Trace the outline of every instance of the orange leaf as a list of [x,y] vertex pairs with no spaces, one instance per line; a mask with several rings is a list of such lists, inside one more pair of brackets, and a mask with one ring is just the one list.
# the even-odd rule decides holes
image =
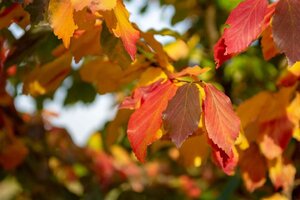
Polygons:
[[196,66],[192,67],[188,67],[177,73],[170,74],[171,78],[176,78],[185,76],[189,75],[187,76],[196,76],[196,77],[200,75],[209,71],[210,69],[209,67],[201,68],[199,66]]
[[73,6],[76,11],[82,10],[83,8],[88,7],[94,12],[101,10],[110,10],[114,8],[116,6],[117,0],[71,0]]
[[272,58],[278,54],[279,52],[275,44],[273,39],[272,28],[271,26],[268,26],[264,31],[262,34],[262,37],[261,42],[263,55],[265,60],[268,60]]
[[89,13],[85,10],[77,12],[74,15],[74,19],[77,25],[78,25],[78,30],[74,33],[76,33],[80,31],[84,32],[77,37],[74,36],[71,40],[70,49],[73,55],[76,62],[79,62],[82,57],[88,55],[96,55],[100,54],[101,50],[100,43],[100,36],[102,29],[102,24],[96,24],[96,17],[90,13]]
[[261,137],[259,138],[260,148],[263,154],[270,160],[280,156],[288,144],[292,136],[293,132],[293,125],[292,123],[287,116],[286,116],[281,117],[281,118],[269,121],[261,124]]
[[117,0],[90,0],[91,3],[89,7],[93,12],[100,10],[110,10],[116,7],[117,3]]
[[70,53],[66,53],[53,61],[42,66],[38,67],[37,67],[27,75],[25,80],[24,83],[23,92],[26,94],[30,94],[34,96],[43,95],[56,89],[66,77],[69,73],[71,69],[71,61],[72,57]]
[[141,107],[134,112],[131,116],[128,124],[128,128],[127,132],[130,143],[136,156],[141,162],[145,162],[146,150],[147,146],[151,144],[155,141],[159,139],[162,135],[157,134],[162,124],[162,112],[166,109],[168,102],[176,93],[177,87],[169,81],[167,81],[159,85],[154,91],[150,93],[146,100],[141,106]]
[[118,21],[117,27],[114,31],[115,34],[121,37],[123,43],[125,47],[125,48],[133,60],[135,59],[135,55],[137,50],[136,46],[136,42],[137,42],[140,36],[139,31],[135,30],[129,21],[129,14],[122,3],[119,0],[114,10],[115,15]]
[[74,21],[73,16],[73,8],[72,4],[70,0],[50,0],[49,5],[49,18],[51,26],[54,30],[54,34],[60,39],[62,39],[65,47],[68,48],[70,43],[70,40],[73,35],[75,30],[78,28]]
[[205,94],[206,96],[204,102],[204,112],[205,126],[209,137],[215,145],[216,145],[220,148],[228,155],[232,154],[232,149],[234,145],[234,141],[238,138],[240,127],[240,121],[236,114],[234,113],[230,99],[223,93],[215,88],[212,84],[205,84]]

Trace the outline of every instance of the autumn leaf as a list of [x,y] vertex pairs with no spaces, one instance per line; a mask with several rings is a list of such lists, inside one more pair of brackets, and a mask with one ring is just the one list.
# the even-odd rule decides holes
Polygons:
[[203,134],[195,136],[191,137],[190,137],[185,140],[180,148],[179,147],[180,156],[179,160],[187,167],[194,166],[198,167],[202,165],[206,160],[208,156],[209,151],[209,147],[205,137],[204,134]]
[[31,72],[27,76],[24,82],[23,92],[26,94],[30,94],[34,96],[44,95],[45,94],[54,91],[61,83],[66,77],[69,73],[71,69],[71,61],[72,57],[70,53],[66,53],[53,61],[42,66],[37,67]]
[[264,31],[262,34],[261,44],[262,48],[263,55],[265,60],[269,60],[278,54],[279,52],[274,42],[273,38],[272,27],[270,26],[268,26]]
[[140,108],[135,111],[131,116],[128,123],[127,135],[134,152],[137,158],[142,162],[146,161],[145,160],[147,146],[151,144],[155,141],[159,139],[162,135],[157,134],[162,124],[162,112],[167,108],[168,102],[176,93],[177,87],[168,80],[157,87],[148,97],[146,101],[142,104]]
[[240,154],[240,158],[239,165],[241,169],[242,177],[244,181],[244,183],[248,191],[252,192],[256,189],[264,185],[266,178],[267,165],[266,161],[264,157],[260,152],[258,147],[255,143],[251,143],[249,148],[244,151],[243,150]]
[[235,53],[239,53],[245,50],[251,43],[254,40],[258,37],[262,30],[262,25],[264,21],[264,18],[266,14],[268,6],[268,0],[246,0],[239,4],[231,13],[226,22],[230,26],[224,30],[224,37],[226,48],[225,54],[228,55]]
[[279,79],[277,82],[277,84],[281,86],[288,87],[295,85],[300,78],[300,62],[296,62],[294,65],[286,69],[286,70],[283,74]]
[[184,141],[198,129],[198,125],[200,120],[201,112],[200,93],[198,88],[194,83],[190,83],[179,87],[175,95],[168,104],[167,109],[163,113],[164,128],[166,132],[174,143],[175,143],[178,149]]
[[214,57],[216,64],[218,69],[225,61],[229,59],[235,54],[241,53],[243,51],[259,36],[262,31],[266,16],[269,12],[267,0],[245,0],[236,7],[230,14],[226,22],[229,27],[225,29],[223,35],[214,47]]
[[237,151],[233,145],[232,149],[230,153],[227,153],[220,148],[210,140],[208,142],[212,148],[212,157],[216,165],[222,169],[227,175],[233,175],[239,159],[239,156]]
[[90,4],[89,8],[94,12],[100,10],[110,10],[115,8],[117,4],[117,1],[119,0],[90,0]]
[[182,40],[179,39],[175,41],[164,46],[164,50],[165,50],[169,57],[175,61],[177,61],[181,59],[187,58],[187,57],[189,53],[189,48],[187,44]]
[[267,11],[265,16],[264,19],[264,23],[262,29],[264,32],[269,26],[273,26],[271,25],[273,14],[274,16],[276,6],[277,6],[278,1],[276,2],[274,2],[268,5]]
[[223,35],[215,45],[214,48],[214,58],[216,65],[217,70],[222,64],[233,56],[232,54],[227,54],[226,52],[226,48],[224,36]]
[[97,57],[88,61],[84,64],[80,70],[80,75],[83,80],[90,83],[94,84],[97,88],[99,93],[103,94],[104,93],[113,92],[119,90],[123,84],[126,84],[136,79],[140,76],[142,72],[141,68],[145,67],[144,65],[148,66],[147,63],[143,63],[135,62],[130,65],[126,70],[122,70],[122,69],[119,65],[107,60],[102,57]]
[[164,50],[162,44],[157,41],[154,37],[154,34],[147,32],[141,32],[141,37],[145,40],[146,44],[150,46],[149,50],[154,53],[156,59],[160,66],[167,69],[172,72],[174,69],[171,67],[170,66],[169,58],[167,54]]
[[287,116],[286,116],[281,117],[281,118],[266,122],[261,124],[260,130],[261,134],[260,138],[259,139],[259,145],[262,152],[267,158],[271,160],[281,155],[292,137],[293,131],[293,125],[291,121],[289,120]]
[[119,107],[119,109],[138,109],[144,103],[147,98],[153,91],[157,89],[161,83],[162,80],[159,80],[149,85],[135,89],[133,93],[130,97],[126,97],[123,101]]
[[285,192],[287,192],[291,190],[293,188],[296,171],[296,170],[295,166],[291,163],[286,162],[282,157],[277,157],[276,159],[271,161],[270,163],[269,170],[269,176],[273,184],[277,190],[282,187]]
[[92,0],[70,0],[72,4],[72,7],[77,11],[79,11],[90,5],[91,1]]
[[138,85],[139,87],[146,86],[158,81],[159,80],[167,80],[168,78],[167,74],[160,68],[154,67],[149,67],[143,72],[139,80]]
[[276,193],[272,195],[264,198],[261,199],[263,200],[289,200],[289,198],[288,197],[284,195],[279,193]]
[[182,70],[182,71],[175,73],[170,74],[169,77],[172,78],[177,78],[186,76],[197,77],[200,75],[205,73],[209,71],[210,69],[209,67],[201,68],[198,66],[195,66],[191,67],[187,67]]
[[297,92],[295,97],[290,104],[287,109],[287,114],[290,120],[293,122],[294,126],[293,137],[299,141],[300,141],[300,111],[299,106],[300,108],[300,93],[298,92]]
[[125,7],[121,1],[117,1],[117,3],[113,11],[103,12],[104,17],[106,24],[111,31],[113,32],[116,37],[120,37],[126,50],[130,56],[133,61],[134,61],[137,50],[136,44],[140,37],[140,35],[139,31],[135,29],[129,20],[129,14]]
[[296,9],[300,7],[300,2],[297,0],[280,0],[277,5],[273,19],[273,35],[276,45],[287,57],[290,66],[291,65],[300,60],[300,51],[299,47],[300,43],[300,14],[298,9]]
[[48,9],[49,11],[49,18],[50,24],[53,29],[54,33],[58,38],[63,40],[64,45],[67,49],[69,47],[71,38],[73,35],[76,29],[78,28],[74,21],[73,16],[74,9],[70,0],[50,0]]
[[239,134],[240,126],[240,121],[236,114],[234,113],[230,99],[223,93],[215,88],[212,84],[205,84],[204,88],[206,97],[205,98],[203,106],[204,110],[204,116],[205,126],[209,137],[215,145],[216,145],[220,148],[228,155],[232,154],[232,149],[234,145],[234,141],[235,141]]
[[74,36],[71,40],[70,46],[70,50],[72,53],[76,62],[79,62],[82,57],[89,55],[98,55],[101,53],[100,40],[101,33],[102,29],[102,24],[101,22],[97,23],[96,17],[90,13],[85,10],[74,13],[74,20],[78,26],[78,30],[75,31]]
[[261,92],[251,98],[248,99],[238,106],[237,111],[237,113],[241,121],[243,128],[245,128],[250,125],[254,122],[259,119],[259,117],[263,110],[273,98],[271,93],[267,92]]
[[93,12],[95,12],[101,10],[110,10],[114,8],[116,6],[117,0],[71,0],[73,6],[76,11],[79,11],[86,7],[88,7]]

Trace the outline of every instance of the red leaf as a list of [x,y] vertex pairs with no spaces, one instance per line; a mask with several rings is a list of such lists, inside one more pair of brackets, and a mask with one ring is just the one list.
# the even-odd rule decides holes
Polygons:
[[232,149],[234,142],[238,136],[240,128],[240,121],[239,119],[233,110],[231,102],[229,98],[225,94],[218,90],[211,84],[206,84],[204,88],[206,96],[204,102],[204,116],[206,129],[209,137],[212,141],[214,143],[220,148],[228,155],[232,154]]
[[300,29],[300,13],[298,9],[300,6],[300,0],[280,0],[277,5],[273,19],[273,32],[274,40],[278,48],[288,57],[289,65],[293,65],[295,62],[300,60],[300,33],[299,35]]
[[262,30],[262,26],[264,21],[264,18],[267,12],[268,6],[268,0],[246,0],[238,5],[231,13],[226,22],[230,27],[225,29],[224,34],[225,44],[227,48],[225,53],[226,55],[230,54],[239,53],[245,50],[252,42],[254,40],[258,37]]
[[261,27],[263,23],[265,15],[267,11],[268,2],[265,0],[246,0],[240,4],[235,10],[234,9],[225,23],[231,26],[224,30],[224,34],[226,49],[226,54],[238,53],[243,51],[250,45],[252,41],[258,37],[261,31]]
[[177,90],[176,94],[170,101],[167,108],[163,114],[164,123],[164,127],[166,131],[169,135],[171,139],[176,145],[179,148],[185,140],[197,130],[200,119],[201,113],[200,96],[198,87],[194,84],[190,83],[191,84],[186,84],[182,86]]
[[239,165],[241,168],[242,176],[245,184],[248,191],[252,192],[256,189],[264,185],[264,184],[266,180],[265,176],[266,176],[267,167],[265,158],[261,154],[258,147],[255,143],[252,143],[249,148],[244,151],[241,152],[240,157]]
[[225,36],[221,37],[214,47],[214,56],[215,62],[217,66],[216,65],[217,70],[224,62],[232,57],[232,55],[229,55],[225,54],[226,50],[225,39],[224,41],[224,37]]
[[148,95],[152,92],[160,85],[162,80],[159,80],[147,86],[138,88],[133,92],[132,96],[128,97],[126,97],[119,107],[119,109],[138,109],[143,103],[146,99]]
[[234,173],[235,167],[237,166],[238,160],[238,155],[236,151],[237,150],[233,150],[229,153],[231,154],[227,154],[215,144],[210,140],[207,142],[211,145],[212,149],[212,155],[214,162],[215,160],[216,165],[220,167],[227,175],[233,175]]
[[137,158],[142,162],[144,162],[146,154],[146,150],[147,146],[151,144],[162,136],[157,134],[161,126],[162,122],[162,112],[166,109],[168,102],[176,93],[177,87],[169,81],[159,85],[159,86],[151,92],[145,101],[140,108],[135,111],[131,116],[128,124],[128,128],[127,132],[130,143]]

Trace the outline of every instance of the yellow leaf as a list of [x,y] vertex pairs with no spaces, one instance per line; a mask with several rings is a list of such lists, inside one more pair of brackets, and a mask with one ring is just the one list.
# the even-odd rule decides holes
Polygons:
[[111,92],[117,90],[120,85],[119,80],[122,75],[122,70],[119,66],[108,61],[105,61],[101,59],[97,59],[91,61],[87,63],[81,68],[80,73],[81,77],[84,81],[92,83],[97,86],[99,92],[103,94],[109,92]]
[[49,18],[51,26],[54,30],[54,34],[60,39],[62,39],[65,47],[68,48],[70,43],[70,40],[73,35],[75,30],[78,28],[74,21],[73,16],[73,12],[74,10],[72,5],[71,0],[50,0],[49,5]]
[[176,40],[176,41],[166,45],[164,48],[164,49],[169,56],[171,58],[175,61],[180,60],[178,59],[183,59],[187,57],[189,53],[189,48],[186,43],[182,40]]
[[89,6],[90,8],[93,12],[101,10],[111,10],[115,8],[117,4],[117,0],[90,0],[90,6]]
[[288,71],[295,75],[295,76],[300,77],[300,62],[296,62],[292,67],[288,68]]
[[241,120],[242,126],[245,128],[250,124],[256,121],[258,118],[263,109],[268,103],[268,102],[272,100],[272,97],[270,93],[266,92],[262,92],[243,102],[237,109],[237,113],[239,117]]
[[238,145],[241,150],[247,150],[245,149],[249,148],[249,142],[245,136],[243,131],[242,130],[239,134],[239,135],[236,141],[235,140],[235,145]]
[[292,189],[294,182],[296,171],[295,167],[291,164],[289,163],[285,163],[282,158],[283,157],[277,157],[276,159],[270,162],[269,167],[269,175],[272,182],[276,189],[278,189],[282,187],[284,191],[288,192],[289,191]]
[[143,71],[144,68],[148,68],[148,63],[141,60],[142,61],[132,63],[126,70],[122,70],[120,66],[116,64],[106,60],[102,58],[98,58],[88,62],[81,68],[80,73],[82,79],[87,82],[93,83],[98,88],[98,92],[102,94],[119,90],[123,86],[138,78]]
[[261,199],[263,200],[287,200],[289,199],[285,196],[279,193],[277,193],[273,194],[274,195],[267,197]]
[[299,141],[300,141],[300,93],[297,93],[296,96],[289,106],[288,105],[287,111],[289,118],[293,123],[294,125],[293,137]]
[[130,157],[129,155],[121,146],[113,145],[110,149],[111,152],[117,163],[122,166],[130,164],[132,162]]
[[100,151],[104,148],[103,147],[101,133],[97,132],[98,133],[94,133],[89,139],[87,145],[88,148],[93,150]]
[[46,94],[46,93],[54,91],[61,83],[67,75],[68,75],[71,68],[71,61],[72,57],[70,53],[66,53],[53,61],[44,65],[45,66],[37,67],[31,72],[26,77],[26,78],[24,82],[23,92],[26,94],[31,94],[32,96],[36,96]]
[[179,150],[180,154],[180,160],[184,165],[189,167],[193,166],[198,167],[204,162],[205,162],[207,157],[208,157],[209,147],[206,141],[204,134],[203,134],[199,136],[194,136],[189,138],[184,142]]
[[77,11],[81,10],[86,7],[90,5],[91,0],[71,0],[72,5],[75,10]]
[[82,10],[83,8],[88,7],[94,12],[101,10],[110,10],[114,8],[116,6],[117,0],[71,0],[73,6],[76,11]]
[[168,79],[167,78],[167,75],[163,72],[161,68],[157,68],[151,67],[147,69],[146,70],[142,75],[139,81],[138,87],[140,87],[144,86],[149,85],[161,79],[164,80]]

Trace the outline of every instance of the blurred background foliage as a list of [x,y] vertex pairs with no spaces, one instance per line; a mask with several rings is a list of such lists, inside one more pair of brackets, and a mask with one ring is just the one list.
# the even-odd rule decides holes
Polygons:
[[[40,200],[77,199],[91,200],[96,199],[118,200],[125,199],[216,199],[220,200],[231,199],[257,199],[272,194],[274,190],[269,180],[263,188],[250,194],[245,190],[239,173],[231,177],[227,176],[217,168],[208,160],[203,162],[199,161],[191,163],[182,159],[178,150],[167,142],[157,142],[152,147],[146,164],[138,163],[132,154],[126,135],[126,125],[131,112],[122,110],[117,113],[114,120],[107,122],[103,128],[91,136],[87,144],[83,147],[76,146],[66,130],[53,126],[49,120],[56,117],[54,113],[44,110],[45,101],[53,98],[56,90],[35,98],[35,105],[37,112],[33,114],[19,113],[14,107],[13,99],[19,95],[25,77],[38,65],[42,65],[54,60],[52,53],[61,43],[53,33],[45,22],[41,21],[36,25],[26,27],[24,35],[17,39],[11,29],[4,28],[0,30],[0,35],[8,40],[9,45],[17,50],[5,61],[5,67],[16,65],[18,70],[10,69],[14,75],[8,78],[8,88],[11,98],[1,90],[2,98],[8,101],[1,103],[0,136],[0,148],[2,152],[0,174],[0,200],[13,199],[19,200],[36,199]],[[225,21],[231,11],[241,0],[147,0],[140,10],[140,15],[144,15],[152,3],[158,2],[162,9],[170,6],[175,10],[171,22],[172,26],[187,19],[188,23],[187,31],[182,35],[170,30],[150,30],[157,35],[172,37],[172,41],[165,44],[164,48],[173,61],[177,71],[187,66],[198,65],[202,67],[212,67],[211,71],[202,76],[203,80],[215,82],[232,100],[235,105],[263,90],[276,91],[276,81],[282,72],[285,62],[282,56],[277,56],[268,62],[264,61],[259,43],[261,42],[256,40],[246,52],[226,62],[223,67],[214,71],[213,48],[223,30]],[[82,80],[80,73],[81,66],[90,58],[86,58],[77,64],[73,63],[70,72],[61,86],[66,94],[62,104],[70,107],[79,102],[86,104],[93,103],[100,89],[97,84],[92,85]],[[118,100],[127,95],[134,85],[137,78],[133,77],[130,81],[124,81],[121,85],[107,92],[113,93],[116,105]],[[32,24],[40,20],[39,10],[40,2],[35,0],[33,6],[26,8],[33,15]],[[118,47],[118,41],[111,41],[104,28],[102,35],[101,44]],[[14,1],[9,0],[0,1],[1,8],[11,5]],[[147,62],[151,62],[151,55],[139,48],[138,52],[148,58]],[[12,129],[15,133],[11,135],[3,133]],[[124,64],[127,58],[122,58],[120,62]],[[298,144],[292,148],[300,149]],[[106,84],[101,82],[100,87]]]

